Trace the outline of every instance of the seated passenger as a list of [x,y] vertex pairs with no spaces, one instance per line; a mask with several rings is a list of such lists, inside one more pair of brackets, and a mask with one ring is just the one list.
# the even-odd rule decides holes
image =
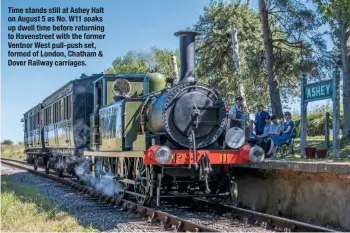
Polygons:
[[271,136],[276,136],[280,134],[280,128],[281,126],[278,121],[277,117],[274,115],[272,116],[271,117],[271,122],[269,128],[268,135],[263,142],[264,142],[264,144],[265,152],[268,158],[268,153],[267,153],[270,148],[271,140]]
[[[285,112],[284,115],[285,122],[284,123],[281,120],[281,124],[280,131],[281,135],[275,135],[271,137],[271,144],[270,151],[266,154],[268,155],[272,155],[272,157],[276,157],[277,149],[281,144],[286,142],[292,137],[291,133],[295,125],[293,121],[292,120],[291,113],[289,112]],[[283,123],[283,127],[282,126]]]
[[257,141],[259,144],[264,142],[265,141],[269,138],[270,138],[271,135],[269,134],[271,123],[271,118],[272,117],[268,116],[265,118],[265,122],[266,124],[263,129],[263,133],[260,135],[255,136],[257,137]]

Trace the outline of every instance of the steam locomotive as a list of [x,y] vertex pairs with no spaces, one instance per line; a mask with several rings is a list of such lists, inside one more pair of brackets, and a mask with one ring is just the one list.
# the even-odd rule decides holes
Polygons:
[[226,131],[227,116],[225,104],[217,91],[206,84],[197,82],[195,74],[195,38],[198,33],[189,29],[175,33],[180,39],[180,58],[181,72],[179,82],[174,84],[174,78],[167,78],[159,73],[106,75],[102,73],[80,78],[69,82],[32,109],[24,114],[24,140],[28,163],[32,163],[36,170],[40,164],[48,174],[50,168],[55,169],[60,176],[65,172],[82,177],[92,177],[97,180],[108,179],[117,185],[112,194],[123,197],[132,196],[141,204],[146,204],[155,199],[158,205],[161,199],[169,197],[216,196],[226,193],[229,184],[231,164],[261,162],[264,158],[264,150],[258,146],[245,145],[245,132],[239,128],[232,128]]

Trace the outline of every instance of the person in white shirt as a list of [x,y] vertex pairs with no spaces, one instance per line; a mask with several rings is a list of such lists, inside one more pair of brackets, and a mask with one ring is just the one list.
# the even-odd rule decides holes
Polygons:
[[244,130],[243,128],[245,120],[243,114],[243,98],[239,96],[235,99],[236,103],[230,110],[228,116],[227,130],[233,127],[238,127],[243,129]]

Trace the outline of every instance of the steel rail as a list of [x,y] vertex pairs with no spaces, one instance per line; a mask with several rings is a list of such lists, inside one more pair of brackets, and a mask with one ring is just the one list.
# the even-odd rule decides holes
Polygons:
[[202,225],[193,223],[171,214],[146,207],[131,201],[115,197],[111,197],[106,195],[101,192],[67,179],[61,178],[54,175],[49,174],[29,168],[28,166],[20,165],[21,161],[17,161],[8,159],[1,158],[1,164],[6,164],[6,165],[18,168],[40,176],[46,178],[56,181],[65,185],[75,190],[80,193],[89,195],[99,200],[100,201],[109,203],[114,205],[114,208],[121,208],[125,211],[133,212],[142,216],[147,216],[151,217],[151,221],[155,222],[160,221],[163,225],[165,230],[172,226],[176,226],[176,231],[205,232],[221,232]]
[[220,204],[216,202],[211,201],[200,198],[192,198],[195,200],[210,205],[213,209],[218,211],[220,213],[231,213],[231,218],[244,218],[244,217],[248,218],[248,223],[252,224],[256,221],[261,222],[266,222],[266,229],[273,229],[274,227],[287,228],[295,232],[340,232],[332,229],[306,223],[290,219],[259,212],[237,207],[229,205]]

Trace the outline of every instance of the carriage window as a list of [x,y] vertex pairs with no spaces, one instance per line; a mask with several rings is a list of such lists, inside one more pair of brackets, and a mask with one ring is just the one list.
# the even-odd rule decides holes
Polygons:
[[66,116],[66,119],[69,119],[69,115],[68,114],[69,110],[68,99],[69,101],[69,96],[67,96],[65,100],[66,104],[66,108],[65,112]]
[[51,123],[55,123],[56,121],[56,103],[55,103],[51,106],[53,106],[52,109],[52,110],[53,118],[52,116],[53,122]]
[[45,111],[45,115],[46,113],[45,117],[46,121],[45,119],[45,125],[48,125],[49,123],[49,108],[46,108]]
[[61,100],[59,100],[57,104],[58,112],[57,110],[58,114],[58,118],[57,116],[58,119],[57,120],[59,123],[62,119],[61,115],[62,111],[61,106]]
[[67,119],[66,115],[67,107],[66,98],[68,97],[64,97],[63,100],[63,120],[66,120]]
[[30,131],[31,119],[30,115],[28,118],[28,131]]
[[37,128],[39,128],[40,124],[40,116],[38,111],[37,116]]
[[68,115],[68,119],[72,118],[71,117],[71,109],[72,105],[71,107],[72,103],[72,95],[69,95],[68,98],[68,112],[67,110]]
[[63,97],[60,101],[61,109],[61,113],[60,118],[61,116],[61,120],[64,120],[64,114],[65,116],[64,111],[64,99]]
[[29,131],[33,130],[32,129],[32,116],[30,116],[30,118]]
[[48,108],[50,108],[49,112],[50,116],[50,123],[53,123],[53,104]]
[[54,103],[56,104],[55,110],[56,116],[56,121],[54,122],[58,122],[59,120],[59,110],[58,106],[59,108],[58,104],[59,106],[58,102]]
[[59,104],[55,103],[54,104],[54,123],[56,123],[58,119],[58,106],[57,105]]

